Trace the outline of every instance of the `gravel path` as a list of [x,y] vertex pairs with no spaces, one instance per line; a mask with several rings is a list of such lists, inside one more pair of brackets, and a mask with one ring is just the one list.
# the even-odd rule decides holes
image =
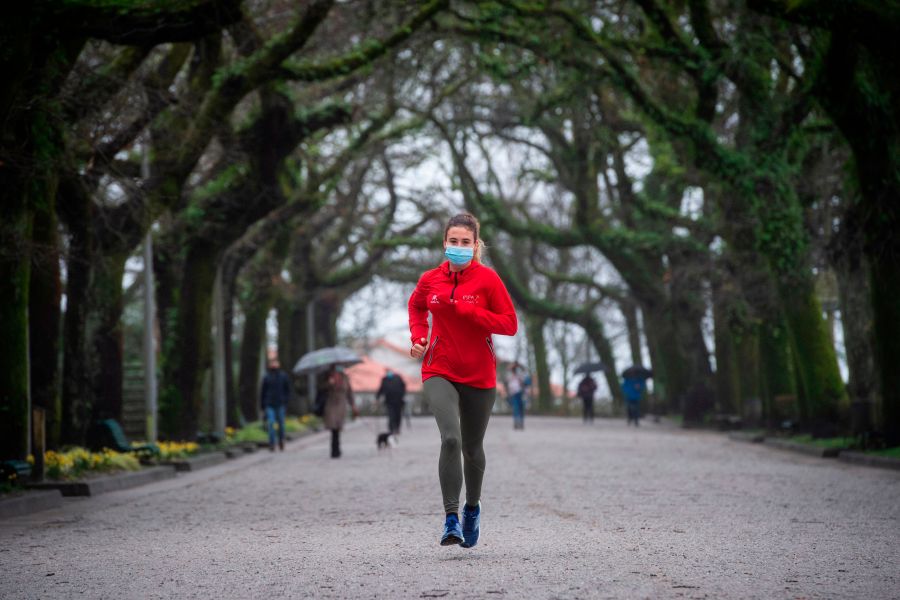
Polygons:
[[168,481],[88,499],[68,501],[63,508],[0,523],[0,598],[275,598],[900,598],[900,473],[838,463],[727,440],[725,436],[646,425],[635,431],[622,422],[600,421],[589,427],[577,420],[527,418],[525,431],[513,431],[509,417],[495,417],[488,430],[482,542],[472,550],[437,545],[442,518],[437,476],[438,432],[431,419],[416,419],[394,449],[377,452],[374,433],[384,428],[381,419],[358,421],[345,432],[343,459],[328,459],[328,439],[323,433],[294,443],[280,454],[260,453]]

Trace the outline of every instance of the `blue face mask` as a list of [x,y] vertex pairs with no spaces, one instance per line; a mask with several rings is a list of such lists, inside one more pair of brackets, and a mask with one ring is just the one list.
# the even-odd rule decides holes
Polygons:
[[473,259],[474,253],[474,248],[470,247],[448,246],[445,250],[445,255],[448,260],[455,265],[465,265]]

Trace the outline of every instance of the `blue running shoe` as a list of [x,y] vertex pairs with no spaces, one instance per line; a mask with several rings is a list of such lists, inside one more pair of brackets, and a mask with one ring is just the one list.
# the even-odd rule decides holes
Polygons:
[[455,545],[463,542],[463,533],[457,514],[448,514],[446,517],[443,534],[440,543],[443,546]]
[[474,547],[477,543],[479,538],[480,532],[481,503],[480,500],[478,504],[475,508],[471,508],[466,504],[463,508],[463,518],[462,531],[464,540],[461,544],[461,547],[468,548]]

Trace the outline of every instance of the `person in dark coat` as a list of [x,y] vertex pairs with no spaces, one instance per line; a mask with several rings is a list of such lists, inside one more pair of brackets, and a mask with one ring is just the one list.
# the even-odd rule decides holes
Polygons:
[[596,381],[588,373],[578,385],[577,394],[582,401],[583,405],[583,422],[588,423],[592,423],[594,418],[594,395],[597,389]]
[[382,381],[376,396],[376,402],[383,396],[385,400],[388,416],[388,423],[390,434],[399,434],[405,401],[406,385],[402,378],[389,369],[388,369]]
[[278,446],[280,450],[284,449],[285,422],[286,408],[291,396],[291,381],[287,373],[281,369],[278,359],[270,359],[267,372],[263,378],[260,393],[261,407],[264,413],[268,431],[270,452],[275,450],[275,423],[278,422]]

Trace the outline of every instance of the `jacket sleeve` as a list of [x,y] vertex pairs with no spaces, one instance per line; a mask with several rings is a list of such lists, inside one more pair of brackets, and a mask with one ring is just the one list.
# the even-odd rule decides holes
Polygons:
[[267,388],[268,378],[264,376],[262,380],[260,392],[260,404],[261,408],[266,409],[266,392]]
[[428,334],[428,310],[426,300],[426,293],[424,283],[425,273],[420,278],[408,302],[409,324],[412,344],[416,344],[420,343],[422,338],[427,338]]
[[495,277],[490,293],[488,305],[484,307],[466,302],[459,302],[455,304],[457,312],[476,322],[480,326],[492,334],[506,335],[513,336],[517,330],[517,316],[513,303],[505,286],[499,277]]

